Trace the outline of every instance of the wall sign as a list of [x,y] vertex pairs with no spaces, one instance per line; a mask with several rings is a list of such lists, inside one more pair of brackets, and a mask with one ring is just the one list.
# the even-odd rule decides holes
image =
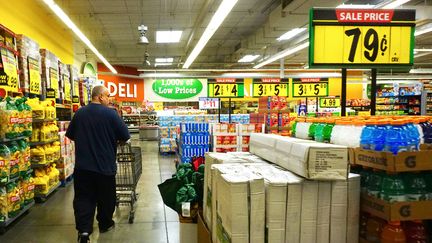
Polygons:
[[390,9],[325,9],[313,8],[310,12],[310,24],[309,67],[356,67],[369,68],[389,66],[408,66],[413,65],[413,59],[415,20],[415,10],[400,9],[396,10]]
[[117,75],[98,75],[99,81],[102,81],[103,85],[108,88],[111,97],[114,97],[116,100],[121,102],[124,101],[141,102],[144,98],[144,83],[143,79],[139,78],[135,78],[125,77]]
[[293,79],[293,82],[292,97],[324,97],[328,96],[329,90],[328,79],[326,78],[301,78],[299,79]]
[[231,98],[244,97],[244,80],[242,79],[225,78],[222,78],[218,79],[209,79],[208,82],[208,97],[223,98]]
[[253,79],[253,97],[279,96],[285,96],[285,97],[289,96],[288,85],[288,79],[272,78],[264,78],[260,79]]
[[152,89],[154,93],[162,97],[170,99],[175,99],[177,100],[191,98],[197,95],[202,91],[203,87],[202,83],[197,79],[157,79],[152,85]]
[[340,98],[320,98],[320,107],[323,108],[336,108],[341,106],[340,102]]

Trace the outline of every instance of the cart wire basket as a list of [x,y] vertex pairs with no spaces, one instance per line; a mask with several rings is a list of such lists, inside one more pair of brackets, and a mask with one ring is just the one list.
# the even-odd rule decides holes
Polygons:
[[142,173],[142,166],[141,147],[132,147],[130,143],[127,143],[123,145],[118,145],[117,150],[117,163],[116,186],[116,204],[117,208],[121,205],[130,205],[129,219],[129,223],[133,223],[134,219],[135,209],[135,204],[137,200],[138,195],[136,192],[136,187]]

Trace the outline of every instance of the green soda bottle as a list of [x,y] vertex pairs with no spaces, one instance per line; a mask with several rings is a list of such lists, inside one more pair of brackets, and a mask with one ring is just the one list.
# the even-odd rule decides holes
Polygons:
[[310,119],[310,120],[312,124],[309,127],[308,133],[308,137],[313,140],[314,140],[315,134],[315,129],[317,125],[317,119],[313,118]]
[[408,173],[404,175],[405,186],[406,184],[407,200],[410,201],[419,201],[428,200],[428,191],[427,184],[425,179],[421,173]]
[[426,181],[426,183],[428,194],[428,200],[432,200],[432,174],[429,170],[428,172],[423,172],[423,175]]
[[318,120],[316,125],[315,127],[314,136],[314,140],[318,142],[322,142],[324,141],[323,132],[325,125],[326,125],[324,120],[322,119],[316,119]]
[[298,122],[303,122],[306,120],[303,118],[296,118],[292,126],[291,131],[291,135],[292,137],[296,137],[296,127]]
[[367,185],[367,193],[371,196],[378,198],[380,198],[380,195],[382,183],[382,173],[374,169],[371,173],[370,172],[369,179]]
[[386,174],[385,174],[382,180],[382,188],[380,193],[382,198],[383,199],[389,202],[400,202],[407,201],[405,186],[404,182],[401,176],[397,174],[392,174],[388,173]]
[[367,189],[370,177],[371,171],[365,168],[364,168],[360,171],[361,181],[361,192],[363,193],[367,193],[368,189]]
[[327,120],[323,130],[323,138],[324,142],[330,142],[331,134],[332,134],[332,130],[335,124],[335,120],[334,118],[331,118],[327,119]]

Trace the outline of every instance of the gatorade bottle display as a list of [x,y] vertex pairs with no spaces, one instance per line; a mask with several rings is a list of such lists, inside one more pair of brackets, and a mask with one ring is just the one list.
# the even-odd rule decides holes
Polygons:
[[418,151],[420,147],[420,135],[416,127],[414,126],[413,119],[406,119],[407,123],[406,122],[407,133],[409,140],[409,151]]
[[425,118],[421,117],[417,117],[419,118],[414,118],[413,120],[413,124],[416,128],[419,135],[420,143],[420,144],[424,144],[424,137],[423,130],[420,124],[422,121],[426,121]]
[[426,232],[426,230],[421,220],[414,220],[416,221],[412,221],[404,222],[404,228],[403,226],[406,236],[406,242],[409,243],[426,243],[428,242],[428,238]]
[[432,176],[431,172],[423,172],[422,174],[425,179],[428,193],[428,200],[432,200]]
[[382,199],[392,203],[393,202],[402,202],[407,201],[407,199],[405,187],[404,182],[400,175],[394,174],[385,174],[382,179],[382,187],[380,193],[380,195]]
[[317,127],[317,119],[313,118],[310,119],[311,125],[309,127],[308,134],[308,138],[314,140],[316,125]]
[[323,131],[326,124],[324,119],[318,119],[315,121],[317,121],[315,126],[314,135],[314,140],[318,142],[323,142],[324,140]]
[[371,149],[372,139],[372,135],[375,131],[376,125],[376,121],[372,120],[369,120],[365,121],[365,126],[363,130],[362,131],[360,138],[360,147],[364,149],[370,150]]
[[310,118],[308,118],[303,121],[299,121],[296,126],[296,137],[299,138],[304,139],[308,139],[309,137],[309,129],[312,123]]
[[370,177],[370,171],[364,168],[359,173],[361,177],[361,192],[363,193],[367,193],[368,190],[367,189]]
[[387,120],[379,120],[375,122],[376,126],[374,132],[372,133],[371,140],[371,148],[369,149],[376,151],[382,151],[384,150],[385,140],[387,132],[387,128],[389,121]]
[[424,117],[420,123],[421,128],[422,127],[424,142],[426,144],[431,144],[432,142],[432,128],[431,124],[428,119],[429,118]]
[[324,127],[323,130],[323,138],[324,142],[330,142],[330,140],[335,123],[335,119],[329,118],[326,122]]
[[400,221],[392,221],[394,222],[390,222],[386,225],[384,227],[381,234],[381,243],[404,243],[406,242],[406,238],[405,233],[401,226]]
[[363,129],[365,126],[365,121],[363,120],[355,120],[354,122],[353,120],[352,132],[351,132],[347,134],[352,134],[351,138],[349,140],[347,135],[346,138],[349,142],[348,146],[352,148],[360,147],[361,134],[362,134]]
[[346,134],[347,128],[349,125],[347,120],[344,119],[340,119],[335,121],[335,124],[332,130],[331,138],[330,139],[330,143],[339,145],[343,145],[342,142],[342,135],[345,134]]
[[391,127],[390,125],[389,130],[386,134],[385,141],[385,151],[387,151],[391,152],[396,155],[398,152],[407,151],[409,150],[409,139],[407,135],[408,130],[404,127],[406,124],[405,120],[395,120],[391,121]]
[[370,217],[369,217],[367,221],[366,232],[366,240],[371,243],[379,243],[381,238],[382,230],[385,224],[385,221],[381,219],[372,216]]
[[379,198],[380,198],[380,193],[382,185],[382,173],[374,169],[369,175],[369,177],[367,187],[367,193],[372,196]]
[[408,173],[404,175],[404,181],[406,186],[407,200],[410,201],[419,201],[428,200],[428,194],[429,194],[425,178],[423,176],[421,173]]
[[304,122],[306,120],[303,118],[296,118],[292,126],[291,131],[291,135],[292,137],[296,137],[296,128],[298,123],[300,122]]

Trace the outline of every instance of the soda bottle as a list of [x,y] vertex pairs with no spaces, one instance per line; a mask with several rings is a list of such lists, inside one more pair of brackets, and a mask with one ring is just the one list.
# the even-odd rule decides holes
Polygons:
[[346,138],[349,142],[349,147],[353,148],[360,147],[360,143],[361,137],[362,132],[365,126],[365,121],[360,119],[356,119],[358,120],[353,121],[353,126],[349,129],[353,129],[347,134],[352,134],[351,138],[350,138],[347,136],[345,136],[345,140]]
[[422,221],[420,220],[415,220],[413,221],[408,221],[404,223],[404,228],[403,226],[406,236],[406,242],[409,243],[427,243],[428,239],[425,228]]
[[331,134],[332,136],[332,131],[335,125],[335,119],[331,118],[327,119],[327,120],[323,129],[323,138],[324,142],[330,142]]
[[368,190],[367,189],[370,177],[370,174],[371,172],[365,168],[364,168],[360,171],[361,181],[361,192],[363,193],[367,193]]
[[367,192],[370,196],[374,196],[375,197],[380,198],[380,193],[382,185],[382,173],[374,169],[369,175],[369,178],[367,186]]
[[388,123],[391,121],[387,120],[378,120],[375,122],[376,126],[374,132],[371,137],[371,150],[378,151],[382,151],[384,150],[385,140],[388,128],[387,129]]
[[432,174],[429,170],[428,172],[423,172],[423,174],[422,174],[425,179],[428,193],[428,200],[432,200]]
[[385,225],[382,231],[381,236],[381,243],[404,243],[406,242],[406,238],[405,233],[401,226],[400,221],[391,221],[386,225]]
[[407,196],[407,200],[410,201],[418,201],[427,200],[428,198],[428,190],[425,178],[423,176],[421,173],[417,173],[413,172],[415,173],[409,173],[405,174],[404,178],[406,187]]
[[406,119],[406,129],[408,130],[407,133],[409,140],[409,151],[418,151],[420,147],[420,135],[417,129],[414,125],[413,123],[413,119]]
[[404,182],[400,175],[387,173],[383,176],[382,183],[382,187],[380,192],[381,198],[389,202],[402,202],[407,201],[407,197],[406,195]]
[[404,119],[398,119],[400,120],[395,120],[391,121],[391,127],[389,127],[389,131],[386,133],[385,142],[385,151],[387,151],[391,152],[396,155],[398,152],[407,151],[408,151],[409,145],[409,139],[407,135],[407,129],[404,127],[406,123]]
[[314,140],[318,142],[322,142],[324,141],[323,132],[324,128],[326,124],[324,119],[316,119],[317,122],[315,126],[314,135]]
[[365,121],[365,126],[363,130],[362,131],[360,138],[360,146],[361,148],[370,150],[371,149],[372,139],[372,135],[375,131],[376,125],[376,121],[374,120],[369,120]]
[[372,216],[370,217],[369,217],[367,221],[366,232],[366,240],[371,243],[379,243],[381,238],[382,230],[385,224],[385,221],[381,219]]

